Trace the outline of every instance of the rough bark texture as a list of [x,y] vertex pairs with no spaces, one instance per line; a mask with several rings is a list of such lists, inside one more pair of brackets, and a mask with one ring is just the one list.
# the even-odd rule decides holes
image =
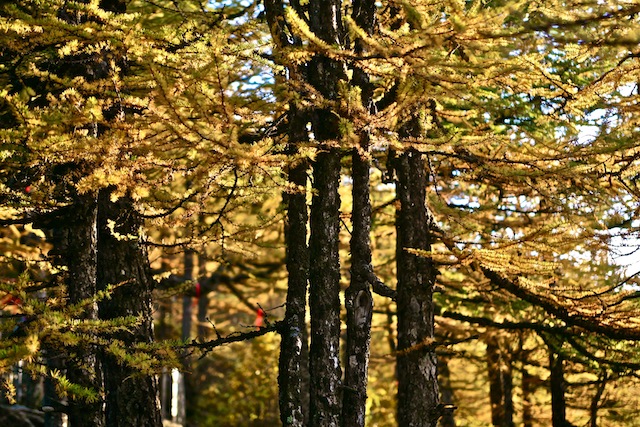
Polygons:
[[[281,332],[281,340],[278,377],[280,418],[283,426],[305,426],[309,424],[310,396],[309,349],[306,315],[307,294],[309,275],[309,250],[307,243],[308,210],[305,192],[300,188],[306,188],[309,164],[301,160],[290,165],[288,171],[288,180],[297,191],[283,194],[283,201],[287,210],[285,233],[287,256],[288,286],[284,326]],[[294,34],[287,34],[284,16],[284,6],[282,0],[265,0],[264,4],[268,24],[277,52],[284,47],[302,44]],[[308,140],[308,132],[306,128],[308,117],[298,107],[294,101],[289,103],[288,122],[288,154],[294,156],[298,153],[297,145]],[[304,68],[288,64],[290,79],[303,78],[305,74]],[[291,5],[301,14],[301,6],[297,3]]]
[[[302,426],[307,424],[309,415],[309,355],[306,319],[307,289],[309,269],[309,251],[307,245],[307,231],[308,211],[305,192],[296,192],[284,195],[287,209],[286,235],[288,283],[285,318],[285,328],[282,332],[279,365],[279,388],[280,416],[283,426]],[[291,106],[289,124],[290,154],[296,153],[295,143],[306,139],[305,122],[293,105]],[[289,182],[299,188],[306,188],[308,165],[302,161],[289,167],[288,176]]]
[[[123,316],[141,316],[141,323],[129,332],[118,333],[115,338],[131,343],[150,343],[153,339],[151,309],[153,281],[145,249],[140,244],[138,235],[141,223],[129,200],[124,198],[114,203],[109,200],[109,191],[102,191],[99,196],[98,227],[98,287],[105,288],[111,284],[120,286],[115,289],[110,299],[105,300],[99,305],[100,318],[111,319]],[[158,389],[156,376],[139,373],[135,367],[128,366],[107,351],[103,357],[103,366],[105,381],[105,414],[107,426],[155,427],[162,425],[158,400]],[[109,220],[114,221],[115,226],[113,232],[108,225]]]
[[[339,256],[340,200],[338,192],[340,176],[340,153],[334,143],[340,136],[338,116],[329,108],[314,108],[310,113],[310,121],[319,151],[313,166],[313,182],[314,194],[311,208],[310,223],[311,232],[309,244],[310,250],[310,290],[311,342],[309,355],[310,377],[310,425],[327,427],[340,425],[342,387],[339,346],[340,342],[340,265]],[[326,42],[338,46],[342,44],[343,31],[340,0],[313,0],[308,3],[310,30]],[[311,60],[305,73],[308,81],[328,100],[336,100],[338,96],[338,82],[345,75],[343,64],[322,55],[317,55]]]
[[340,277],[338,248],[340,223],[339,212],[340,200],[338,192],[340,173],[340,158],[337,149],[319,153],[314,164],[314,194],[311,213],[310,259],[314,261],[310,264],[310,301],[311,323],[311,343],[309,356],[310,370],[310,426],[339,426],[341,395],[341,372],[339,355],[340,335],[340,312],[339,287]]
[[[89,300],[95,296],[97,289],[97,202],[95,193],[77,197],[69,210],[65,219],[66,237],[66,263],[68,270],[67,285],[70,303],[75,304]],[[100,369],[96,355],[96,348],[89,343],[82,343],[76,350],[76,354],[72,355],[68,364],[67,375],[71,382],[98,391],[102,389]],[[70,399],[69,406],[69,422],[71,426],[80,426],[89,425],[99,427],[104,425],[101,399],[91,403]],[[86,304],[82,318],[95,320],[98,316],[98,308],[96,302]]]
[[353,196],[352,219],[353,228],[351,242],[351,282],[345,293],[345,302],[347,313],[347,330],[345,380],[342,413],[342,426],[364,426],[365,422],[367,391],[367,382],[373,301],[369,283],[372,274],[370,236],[371,220],[371,210],[369,188],[369,173],[370,165],[365,153],[358,149],[354,149],[352,159]]
[[[90,194],[81,196],[73,194],[71,203],[52,214],[43,216],[36,221],[36,226],[48,230],[53,248],[49,253],[54,264],[67,271],[65,279],[70,304],[85,304],[80,318],[90,320],[97,319],[98,315],[97,305],[89,301],[95,297],[97,289],[96,277],[97,259],[97,235],[96,231],[97,207],[95,195]],[[100,370],[96,355],[96,346],[86,340],[81,340],[75,347],[59,347],[59,343],[44,343],[45,351],[50,358],[47,364],[52,369],[63,370],[66,366],[66,374],[70,382],[100,393],[102,387]],[[104,421],[100,399],[91,403],[70,396],[67,409],[70,425],[88,425],[103,426]],[[55,387],[51,379],[45,382],[45,393],[43,405],[52,407],[56,410],[62,409],[60,399],[55,391]],[[46,425],[56,425],[60,418],[46,414],[45,419]]]
[[[352,235],[350,244],[351,254],[351,283],[345,292],[346,320],[347,325],[345,380],[343,391],[342,426],[364,427],[365,423],[368,375],[373,304],[370,283],[373,274],[370,236],[371,226],[370,178],[369,143],[367,134],[362,134],[360,144],[352,150]],[[352,18],[368,34],[372,34],[375,20],[375,2],[370,0],[355,0],[353,4]],[[367,108],[371,107],[372,89],[368,74],[356,67],[353,71],[353,82],[360,87],[363,105]],[[358,38],[355,42],[355,52],[361,54],[364,50],[364,44]]]
[[396,222],[397,236],[397,302],[398,324],[397,373],[398,379],[397,414],[398,424],[403,427],[436,426],[438,417],[439,393],[437,379],[437,362],[435,352],[431,344],[434,337],[434,327],[433,288],[437,271],[430,259],[409,253],[408,248],[431,250],[431,225],[433,220],[426,206],[426,194],[427,178],[422,155],[414,149],[409,149],[397,157],[393,163],[397,179],[396,189],[398,202]]

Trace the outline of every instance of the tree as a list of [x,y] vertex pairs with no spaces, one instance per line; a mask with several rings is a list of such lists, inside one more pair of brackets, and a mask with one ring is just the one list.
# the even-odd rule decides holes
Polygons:
[[[150,304],[153,286],[146,251],[150,249],[159,275],[188,271],[182,253],[198,253],[202,277],[216,275],[216,310],[207,322],[204,305],[198,314],[217,336],[186,342],[191,326],[172,345],[182,353],[201,350],[204,356],[220,346],[278,331],[281,335],[279,370],[280,420],[285,425],[365,425],[368,394],[379,405],[381,375],[387,382],[396,368],[398,425],[434,426],[454,409],[446,396],[456,393],[461,423],[494,405],[493,424],[534,423],[533,410],[561,425],[584,418],[596,424],[606,370],[617,373],[605,380],[631,384],[630,374],[638,369],[635,277],[627,277],[608,259],[614,234],[635,236],[637,153],[635,138],[637,62],[633,35],[638,7],[626,4],[475,2],[276,1],[207,3],[166,1],[137,2],[55,2],[43,8],[31,1],[2,6],[2,105],[2,192],[9,208],[2,224],[25,227],[34,220],[52,236],[51,264],[62,273],[43,287],[19,262],[7,266],[6,292],[20,293],[25,322],[9,316],[6,324],[26,333],[3,346],[13,359],[42,357],[32,343],[51,345],[48,355],[72,349],[65,376],[51,366],[45,373],[70,398],[72,416],[100,419],[99,393],[105,393],[107,423],[158,424],[153,373],[174,362],[170,349],[152,344]],[[454,388],[462,366],[477,372],[473,392]],[[519,383],[526,402],[546,401],[519,414],[510,396]],[[451,387],[439,387],[437,354],[447,357]],[[183,325],[191,325],[190,293],[183,297]],[[163,285],[163,299],[194,285]],[[143,420],[124,396],[135,396],[146,415]],[[513,341],[520,343],[516,355],[500,358]],[[46,340],[39,328],[53,333],[65,347]],[[196,407],[200,420],[207,405],[200,396]],[[287,285],[285,310],[270,309],[284,300],[284,281]],[[551,359],[536,348],[550,342]],[[341,361],[342,318],[347,326]],[[94,362],[94,354],[102,355],[104,373]],[[70,304],[56,305],[60,295],[68,295]],[[213,378],[205,362],[198,374]],[[34,297],[46,288],[46,305]],[[475,340],[480,336],[488,344],[486,352]],[[563,395],[564,388],[589,392]],[[308,288],[310,324],[305,323]],[[550,374],[548,395],[541,385]],[[386,338],[382,347],[372,336]]]
[[[139,296],[147,312],[140,312],[135,304],[132,311],[109,310],[106,295],[113,297],[121,292],[114,289],[132,265],[141,270],[148,261],[142,256],[119,260],[126,252],[113,251],[107,264],[101,263],[107,251],[117,249],[105,244],[114,228],[106,219],[98,225],[98,216],[108,217],[109,203],[102,203],[99,215],[98,192],[116,181],[106,175],[110,158],[105,163],[101,150],[121,134],[123,119],[131,105],[123,101],[120,81],[123,64],[123,46],[104,42],[112,35],[115,40],[128,23],[127,19],[120,21],[114,16],[124,11],[124,4],[118,1],[97,3],[77,2],[60,4],[52,3],[41,9],[29,2],[3,6],[3,24],[10,28],[5,40],[9,56],[15,47],[19,53],[8,60],[5,75],[9,84],[4,94],[4,113],[12,119],[5,135],[19,143],[6,141],[10,160],[4,174],[18,167],[17,179],[9,178],[4,189],[23,213],[15,222],[32,222],[51,231],[54,250],[50,253],[54,267],[67,269],[66,284],[70,306],[65,312],[61,333],[71,335],[48,349],[48,357],[56,357],[66,347],[68,352],[66,378],[58,370],[47,372],[69,398],[69,421],[75,425],[103,425],[101,393],[106,392],[107,407],[111,409],[116,385],[124,380],[115,373],[127,354],[116,346],[106,347],[101,335],[133,325],[138,314],[145,316],[142,332],[147,342],[151,340],[150,280],[138,281],[148,289]],[[107,425],[117,425],[135,414],[140,415],[136,400],[130,400],[127,407],[120,406],[118,417],[107,416]],[[151,408],[156,404],[155,389],[139,389],[145,401],[153,403],[141,415],[154,426],[160,422]],[[21,47],[20,34],[24,31],[39,35]],[[119,282],[110,282],[108,267],[121,267],[116,274]],[[16,190],[26,184],[30,198],[16,196]],[[99,100],[96,96],[106,88],[113,89],[112,96]],[[136,232],[135,225],[122,230],[126,239]],[[97,303],[102,298],[101,317],[113,322],[99,322]],[[79,44],[77,31],[85,31],[90,35]],[[109,372],[102,374],[98,361],[104,354],[103,364]],[[73,325],[73,318],[80,322],[78,327],[64,326],[66,321]],[[59,411],[64,408],[58,404],[52,408]],[[144,363],[138,359],[138,368]]]

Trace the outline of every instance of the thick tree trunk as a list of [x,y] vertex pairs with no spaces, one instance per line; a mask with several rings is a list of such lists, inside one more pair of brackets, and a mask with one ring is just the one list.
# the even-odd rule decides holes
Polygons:
[[[288,169],[288,181],[296,191],[283,194],[283,201],[287,210],[285,232],[288,279],[288,286],[284,327],[281,333],[281,340],[278,377],[280,418],[283,425],[299,427],[308,425],[310,414],[310,392],[309,347],[306,317],[307,294],[309,275],[309,249],[307,245],[307,235],[308,213],[306,190],[309,166],[307,160],[293,160]],[[282,0],[264,0],[267,20],[276,49],[301,44],[295,35],[287,36],[284,20],[284,6]],[[298,153],[298,144],[308,142],[307,117],[292,100],[289,104],[288,118],[289,122],[287,154],[293,157]],[[288,64],[291,79],[301,78],[305,73],[303,68]],[[301,13],[300,4],[292,4],[297,12]]]
[[369,190],[370,166],[364,147],[353,149],[352,161],[353,195],[352,220],[353,227],[351,242],[351,283],[345,293],[345,302],[347,313],[347,330],[345,380],[342,413],[342,426],[364,426],[367,394],[367,382],[373,301],[370,289],[370,278],[372,274],[370,238],[371,218],[371,210]]
[[[105,190],[99,194],[98,229],[98,285],[103,290],[109,285],[119,285],[112,293],[111,298],[102,301],[99,306],[100,319],[113,319],[125,316],[141,316],[141,322],[128,331],[116,334],[115,338],[131,344],[142,343],[151,343],[153,339],[151,310],[153,281],[149,267],[146,252],[140,244],[139,234],[141,222],[128,199],[124,198],[111,203],[109,191]],[[105,381],[105,413],[107,426],[156,427],[162,425],[158,400],[158,389],[156,376],[141,372],[107,351],[103,357],[103,366]],[[112,231],[109,226],[111,220],[115,226]]]
[[[37,226],[51,231],[50,240],[54,248],[49,252],[54,264],[67,271],[65,279],[70,304],[83,304],[82,320],[94,320],[98,318],[97,303],[90,301],[96,296],[97,286],[97,203],[95,194],[75,195],[68,206],[58,209],[56,213],[38,220]],[[70,382],[85,388],[91,389],[100,395],[102,388],[100,370],[96,355],[97,350],[94,344],[82,339],[77,346],[60,348],[57,343],[45,343],[46,352],[54,356],[49,362],[53,368],[60,370],[65,364],[67,369],[66,374]],[[103,426],[104,421],[100,396],[93,402],[77,399],[71,394],[68,403],[69,422],[71,426],[88,425]],[[57,410],[61,410],[61,404],[58,400],[51,380],[46,380],[43,406],[50,406]],[[55,417],[46,417],[48,425],[57,422]],[[64,351],[68,352],[64,356],[59,353]]]
[[[311,231],[309,245],[311,263],[310,268],[310,292],[311,342],[309,355],[310,377],[310,427],[327,427],[336,426],[340,424],[342,386],[339,348],[340,344],[340,266],[339,253],[340,199],[338,191],[341,170],[339,149],[335,148],[335,142],[340,138],[339,121],[335,112],[327,108],[314,108],[310,114],[310,121],[317,144],[318,153],[313,164],[313,195],[310,218]],[[341,46],[344,33],[342,26],[342,6],[340,0],[311,0],[308,9],[309,27],[316,35],[329,44]],[[336,100],[338,96],[338,83],[345,74],[343,64],[319,54],[311,60],[306,70],[306,79],[328,100]]]
[[[306,161],[300,161],[290,166],[288,173],[288,181],[299,190],[284,195],[287,211],[286,234],[288,285],[285,318],[285,328],[281,334],[281,349],[279,363],[279,399],[281,420],[284,426],[305,426],[309,419],[309,355],[306,319],[306,312],[309,266],[309,250],[307,246],[307,233],[308,211],[305,191],[299,191],[307,186],[308,167]],[[292,155],[296,153],[295,143],[306,140],[306,122],[295,107],[291,105],[289,115],[289,151]]]
[[340,199],[338,192],[340,173],[340,156],[336,149],[330,149],[319,154],[314,164],[314,192],[311,215],[310,257],[313,261],[310,266],[310,302],[311,324],[311,343],[309,355],[310,371],[310,426],[338,426],[340,417],[341,389],[341,374],[339,349],[340,343],[340,276],[338,248],[340,219],[339,214]]
[[[42,407],[48,409],[44,415],[44,427],[59,427],[63,426],[63,414],[60,410],[62,407],[59,396],[56,390],[55,381],[50,376],[44,377],[43,386],[43,394]],[[61,358],[56,355],[56,357],[47,357],[46,362],[47,371],[56,370],[61,370],[62,368]],[[46,355],[49,356],[48,351],[45,351]]]
[[[342,423],[343,427],[364,427],[365,423],[370,345],[373,302],[370,286],[370,282],[373,275],[370,235],[371,225],[370,178],[369,143],[367,134],[362,134],[360,143],[352,150],[352,233],[350,245],[351,253],[351,283],[345,293],[345,304],[347,313],[346,322],[347,327],[345,381],[343,394]],[[370,0],[356,0],[353,4],[353,17],[355,22],[369,34],[373,32],[375,12],[375,2]],[[362,102],[366,108],[370,105],[372,92],[368,75],[357,67],[353,71],[354,81],[362,90]],[[355,41],[355,51],[360,54],[365,49],[360,39]]]
[[398,379],[397,414],[398,425],[408,427],[435,427],[440,414],[438,409],[439,401],[439,393],[437,379],[437,362],[434,349],[431,345],[434,337],[434,327],[433,288],[437,271],[430,259],[410,253],[406,249],[430,250],[432,240],[430,227],[433,220],[426,206],[426,189],[428,181],[422,156],[416,149],[409,149],[397,157],[393,163],[397,178],[396,191],[399,204],[396,218],[397,240],[397,301],[398,323],[397,373]]
[[[94,320],[98,318],[98,308],[96,302],[88,302],[95,297],[97,289],[97,202],[95,194],[87,194],[76,198],[64,219],[66,231],[66,263],[68,270],[67,286],[71,305],[86,302],[82,318],[89,320]],[[73,383],[94,390],[99,393],[102,389],[101,376],[95,348],[91,343],[82,343],[76,350],[76,354],[70,356],[67,372],[68,379]],[[71,426],[94,426],[99,427],[104,425],[104,419],[101,398],[91,403],[71,398],[69,402],[69,422]]]

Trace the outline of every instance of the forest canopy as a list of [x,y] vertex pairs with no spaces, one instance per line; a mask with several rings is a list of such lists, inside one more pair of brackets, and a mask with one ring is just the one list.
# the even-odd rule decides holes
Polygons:
[[243,425],[327,426],[638,426],[640,352],[639,269],[632,264],[640,247],[639,143],[640,5],[634,1],[522,1],[224,0],[20,0],[0,3],[0,371],[2,378],[0,418],[14,425],[78,426]]

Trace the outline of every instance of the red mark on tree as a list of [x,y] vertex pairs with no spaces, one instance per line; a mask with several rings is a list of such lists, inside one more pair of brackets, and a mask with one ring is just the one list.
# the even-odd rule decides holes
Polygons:
[[265,313],[261,308],[258,308],[256,311],[256,318],[254,324],[255,327],[258,328],[262,327],[264,325],[264,321]]

